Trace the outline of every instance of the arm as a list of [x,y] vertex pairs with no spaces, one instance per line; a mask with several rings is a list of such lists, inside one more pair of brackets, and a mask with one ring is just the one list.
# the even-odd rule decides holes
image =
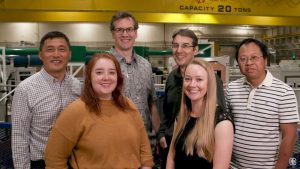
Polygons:
[[217,93],[217,97],[218,105],[221,106],[225,111],[225,103],[224,90],[223,83],[219,76],[218,75],[214,76],[216,77]]
[[[175,167],[174,157],[175,157],[174,142],[175,138],[173,137],[171,142],[168,154],[167,159],[166,169],[174,169]],[[175,120],[173,134],[174,136],[174,132],[176,127],[176,122]]]
[[157,100],[156,93],[154,85],[154,81],[152,77],[152,70],[150,66],[150,80],[149,85],[150,85],[148,97],[148,105],[150,110],[151,120],[152,125],[155,132],[156,133],[158,132],[160,123],[159,113],[157,108],[157,104],[156,102]]
[[139,122],[139,126],[138,127],[140,130],[140,139],[141,137],[140,146],[140,152],[141,158],[140,156],[141,162],[141,169],[151,169],[154,164],[153,160],[152,151],[150,146],[150,142],[149,141],[147,132],[144,126],[144,124],[142,118],[138,112],[137,113]]
[[68,168],[67,163],[70,156],[73,148],[75,145],[75,143],[68,139],[60,132],[55,128],[53,128],[50,135],[48,139],[48,142],[45,151],[45,158],[46,168],[49,169],[66,169]]
[[167,148],[168,146],[165,137],[165,133],[168,127],[168,126],[170,119],[166,114],[166,113],[170,111],[168,111],[168,102],[167,104],[168,97],[168,93],[169,79],[171,75],[168,76],[165,86],[165,93],[163,103],[163,109],[160,119],[161,117],[161,121],[159,130],[157,136],[159,143],[162,148]]
[[[165,88],[165,94],[163,104],[163,111],[160,118],[161,118],[161,121],[159,130],[157,134],[157,138],[161,147],[163,148],[167,148],[168,146],[166,142],[165,136],[165,132],[167,128],[168,121],[169,121],[166,115],[164,114],[168,111],[165,111],[166,102],[167,98],[167,91]],[[167,87],[167,84],[166,85]]]
[[159,139],[159,143],[162,148],[167,148],[168,147],[165,137],[164,136]]
[[152,169],[152,167],[144,167],[146,166],[143,167],[142,165],[141,169]]
[[149,86],[148,90],[148,96],[147,101],[148,99],[148,104],[150,112],[151,123],[153,128],[155,132],[155,135],[158,131],[160,122],[159,115],[156,103],[157,98],[155,89],[154,84],[154,79],[152,77],[152,69],[150,64],[149,63],[149,67],[147,75],[149,75],[149,83],[147,82]]
[[289,160],[290,156],[291,157],[293,150],[297,137],[296,133],[297,131],[297,123],[289,123],[283,124],[285,123],[280,123],[280,129],[282,133],[282,141],[280,145],[278,158],[277,163],[275,169],[283,169],[287,168]]
[[74,148],[83,134],[84,130],[82,126],[82,121],[84,118],[83,114],[87,113],[86,110],[81,108],[80,102],[76,101],[65,108],[63,112],[61,112],[54,125],[48,138],[48,141],[46,146],[45,151],[44,157],[47,169],[67,169],[67,163]]
[[167,158],[167,160],[166,169],[174,169],[175,165],[174,162],[174,158],[175,154],[173,144],[171,143],[169,151]]
[[151,114],[151,119],[152,125],[155,131],[155,133],[157,133],[159,129],[160,124],[160,120],[158,111],[157,107],[156,102],[152,102],[151,109],[150,108]]
[[234,133],[233,129],[233,125],[229,120],[225,120],[220,122],[216,125],[215,132],[215,150],[213,160],[213,169],[228,169],[230,165],[232,151],[233,143],[233,137]]
[[30,152],[29,148],[30,130],[30,125],[32,117],[32,113],[30,110],[28,102],[28,98],[25,90],[24,90],[20,87],[18,88],[17,88],[14,94],[12,105],[12,150],[14,166],[16,169],[20,168],[29,169],[30,167]]

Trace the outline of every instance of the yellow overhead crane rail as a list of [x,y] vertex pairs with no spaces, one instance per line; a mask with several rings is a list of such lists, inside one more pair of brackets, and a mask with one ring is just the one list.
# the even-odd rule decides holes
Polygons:
[[188,23],[211,24],[234,24],[257,25],[288,26],[300,26],[300,0],[0,0],[0,22],[108,22],[115,11],[122,10],[126,10],[132,12],[140,22],[165,23]]

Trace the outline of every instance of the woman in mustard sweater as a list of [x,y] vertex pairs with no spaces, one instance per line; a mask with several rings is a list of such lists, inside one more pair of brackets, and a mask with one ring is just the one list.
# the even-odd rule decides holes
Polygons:
[[72,168],[126,168],[135,169],[139,168],[146,169],[151,169],[153,165],[153,159],[147,134],[140,114],[132,101],[127,98],[123,95],[123,78],[119,63],[113,55],[106,53],[95,54],[88,63],[86,67],[84,86],[81,97],[69,105],[59,116],[53,128],[49,137],[45,152],[45,156],[46,168],[68,168],[68,166]]

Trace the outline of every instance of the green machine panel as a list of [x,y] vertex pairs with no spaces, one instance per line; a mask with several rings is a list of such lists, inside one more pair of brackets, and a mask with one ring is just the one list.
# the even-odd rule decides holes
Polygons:
[[133,47],[136,53],[141,56],[145,58],[148,58],[148,55],[149,47],[141,46],[135,46]]
[[197,57],[212,57],[214,55],[214,51],[213,44],[198,44],[199,51],[198,55],[195,56]]
[[71,46],[72,54],[70,62],[85,62],[85,58],[87,51],[85,46]]

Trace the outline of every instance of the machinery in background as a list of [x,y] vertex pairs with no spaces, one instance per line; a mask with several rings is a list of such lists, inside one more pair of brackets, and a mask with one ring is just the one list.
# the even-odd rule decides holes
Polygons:
[[[23,80],[40,70],[42,63],[38,56],[38,48],[10,48],[0,47],[0,121],[9,121],[10,110],[14,88]],[[153,74],[157,96],[164,96],[165,81],[169,72],[176,66],[172,56],[172,52],[171,49],[167,50],[150,50],[149,47],[135,46],[134,49],[137,53],[147,59],[155,66],[157,66],[150,61],[154,59],[160,60],[161,67],[158,66],[164,73],[159,75]],[[213,66],[215,71],[222,78],[225,87],[229,82],[244,76],[241,75],[238,67],[230,67],[230,57],[226,56],[214,57],[214,49],[213,44],[199,44],[199,52],[196,58],[200,58],[210,62]],[[283,60],[277,65],[268,66],[268,68],[274,76],[293,87],[297,97],[299,106],[299,113],[300,111],[300,60]],[[68,66],[69,73],[83,82],[83,72],[85,63],[91,58],[94,53],[108,52],[108,51],[96,49],[92,50],[87,50],[85,46],[71,46],[72,56]]]
[[[12,99],[12,97],[15,87],[23,80],[40,70],[42,63],[38,56],[38,48],[10,48],[0,47],[0,110],[0,121],[10,121],[10,110]],[[165,80],[169,72],[167,69],[169,60],[173,60],[171,48],[166,50],[150,50],[149,47],[135,46],[134,49],[137,53],[150,61],[154,58],[161,61],[162,65],[161,69],[164,73],[161,75],[153,75],[155,82],[155,88],[158,96],[163,96],[164,94]],[[211,62],[217,73],[222,79],[225,85],[229,82],[228,70],[229,62],[229,56],[218,57],[214,57],[215,53],[215,48],[214,43],[208,42],[203,42],[198,45],[199,49],[199,52],[196,58],[201,58]],[[88,49],[84,46],[71,46],[72,56],[68,65],[68,70],[70,74],[82,81],[83,81],[84,64],[91,58],[94,53],[109,52],[105,50],[95,49],[92,50]]]
[[[155,88],[159,96],[164,94],[164,90],[166,77],[168,73],[170,73],[173,69],[177,67],[177,66],[172,56],[172,52],[171,49],[167,50],[149,50],[149,48],[142,48],[140,55],[144,56],[144,57],[148,58],[152,65],[154,65],[164,70],[164,75],[154,75],[155,84]],[[210,62],[212,65],[217,75],[219,75],[225,86],[229,81],[229,65],[230,57],[228,56],[221,56],[215,57],[216,52],[215,51],[215,43],[213,42],[201,41],[198,45],[199,50],[197,56],[196,54],[195,59],[200,58]]]
[[298,104],[298,110],[300,114],[300,60],[281,60],[278,67],[280,68],[280,76],[281,80],[288,84],[288,85],[292,87],[296,95]]
[[229,70],[230,60],[230,56],[221,56],[217,57],[203,58],[200,58],[210,62],[214,69],[216,74],[220,77],[223,82],[223,85],[226,86],[229,82]]
[[[39,50],[38,48],[10,48],[0,47],[0,121],[10,121],[10,111],[12,100],[13,93],[16,86],[23,80],[40,70],[42,63],[38,56]],[[71,46],[72,54],[71,58],[68,65],[68,70],[69,74],[77,78],[82,82],[83,80],[83,73],[85,64],[91,57],[95,53],[100,53],[108,51],[95,49],[96,50],[87,50],[85,46]],[[144,47],[137,47],[137,51],[141,52],[140,49],[144,49]]]
[[[38,52],[39,52],[37,48],[10,48],[0,47],[0,92],[0,121],[10,121],[10,111],[12,100],[13,93],[17,85],[23,80],[40,70],[42,63],[38,56]],[[86,48],[82,46],[72,46],[71,48],[72,52],[72,56],[70,61],[68,65],[68,70],[70,74],[82,81],[83,81],[83,71],[85,60],[86,53]]]
[[[273,76],[281,80],[287,84],[292,87],[295,93],[297,98],[299,114],[300,112],[300,60],[281,60],[278,66],[273,64],[267,67],[267,69],[271,72]],[[230,67],[229,70],[229,81],[232,81],[242,77],[244,76],[240,73],[240,71],[238,67]]]

